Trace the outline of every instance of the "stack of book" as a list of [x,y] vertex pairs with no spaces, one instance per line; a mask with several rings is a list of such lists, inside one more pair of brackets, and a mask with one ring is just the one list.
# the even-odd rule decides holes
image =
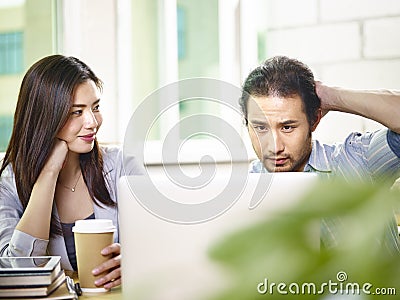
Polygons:
[[22,297],[47,297],[60,286],[65,283],[66,279],[65,272],[61,269],[60,256],[41,256],[39,257],[0,257],[0,298],[8,298],[6,299]]

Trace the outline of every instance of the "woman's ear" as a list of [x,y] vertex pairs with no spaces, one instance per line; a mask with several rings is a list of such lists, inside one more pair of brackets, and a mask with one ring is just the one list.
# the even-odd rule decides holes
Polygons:
[[317,112],[316,120],[315,121],[311,128],[311,131],[314,132],[318,125],[322,117],[322,110],[320,109],[318,109]]

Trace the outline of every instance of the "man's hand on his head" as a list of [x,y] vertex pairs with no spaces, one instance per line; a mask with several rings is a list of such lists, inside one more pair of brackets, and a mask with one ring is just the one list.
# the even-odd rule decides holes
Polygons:
[[339,98],[339,96],[336,88],[330,87],[324,84],[320,81],[316,80],[315,82],[316,86],[316,92],[321,101],[321,105],[322,117],[326,115],[330,110],[335,110],[334,108]]

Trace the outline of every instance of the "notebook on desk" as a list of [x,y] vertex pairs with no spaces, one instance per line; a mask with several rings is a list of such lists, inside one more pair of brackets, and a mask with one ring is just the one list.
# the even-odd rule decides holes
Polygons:
[[[172,299],[208,299],[208,295],[213,295],[228,283],[231,276],[220,264],[209,257],[209,249],[225,237],[239,230],[271,217],[295,204],[316,184],[317,178],[315,174],[299,173],[279,173],[275,174],[249,174],[244,183],[242,178],[215,177],[205,185],[205,190],[188,188],[175,184],[167,176],[150,179],[146,176],[127,176],[120,179],[118,188],[119,200],[120,228],[122,251],[122,289],[123,299],[167,300]],[[319,226],[309,233],[314,236],[309,241],[319,248]],[[214,202],[223,202],[220,206]],[[227,183],[231,189],[226,189]]]

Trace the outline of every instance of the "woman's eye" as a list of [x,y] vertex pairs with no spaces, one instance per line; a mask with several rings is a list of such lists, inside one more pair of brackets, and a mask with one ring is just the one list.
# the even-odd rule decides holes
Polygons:
[[99,109],[100,105],[97,105],[93,107],[93,111],[99,111]]
[[72,115],[80,116],[82,114],[82,110],[75,110],[77,111],[72,111],[71,114]]

